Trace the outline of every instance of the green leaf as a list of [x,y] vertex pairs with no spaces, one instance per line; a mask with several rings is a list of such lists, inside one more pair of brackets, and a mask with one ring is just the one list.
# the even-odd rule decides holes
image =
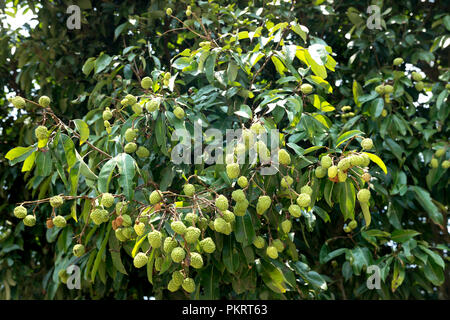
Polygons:
[[443,217],[436,206],[432,201],[431,197],[428,191],[418,186],[410,186],[409,189],[413,191],[416,195],[418,201],[421,205],[426,211],[431,220],[438,224],[443,225]]
[[132,250],[132,257],[133,259],[136,255],[139,249],[144,241],[147,237],[147,235],[143,235],[141,238],[137,239],[136,240],[135,244]]
[[322,97],[318,95],[314,94],[311,99],[312,101],[313,106],[319,110],[325,112],[329,112],[335,110],[335,108],[328,102]]
[[21,171],[24,172],[30,171],[32,168],[35,162],[36,156],[36,151],[35,151],[29,155],[25,160],[22,167]]
[[360,103],[358,99],[363,93],[362,88],[360,84],[355,80],[353,82],[352,88],[353,96],[355,104],[359,107],[361,106],[361,101]]
[[155,249],[152,249],[150,254],[146,268],[147,274],[147,278],[150,283],[153,284],[153,269],[155,257]]
[[113,172],[116,167],[117,163],[117,159],[113,158],[109,160],[103,165],[103,166],[99,174],[98,185],[98,189],[100,193],[104,193],[108,192],[109,188],[109,184],[111,180]]
[[250,215],[247,211],[244,216],[237,216],[236,219],[236,223],[235,227],[236,227],[235,233],[236,239],[239,242],[244,244],[245,245],[251,245],[256,235],[253,227],[253,223]]
[[353,220],[354,218],[355,201],[356,195],[354,185],[348,178],[346,181],[338,184],[340,189],[339,196],[339,202],[340,208],[345,220],[349,219]]
[[36,159],[36,173],[38,176],[45,177],[51,174],[52,172],[52,159],[51,155],[49,151],[45,151],[39,150]]
[[93,57],[91,57],[87,59],[82,68],[82,71],[87,77],[93,69],[95,65],[95,58]]
[[80,146],[85,142],[88,140],[90,132],[89,129],[88,125],[82,120],[78,119],[75,119],[74,122],[77,129],[80,134]]
[[32,149],[33,149],[33,146],[28,146],[30,147],[17,147],[10,150],[5,156],[5,158],[11,161],[25,154]]
[[394,263],[394,269],[393,278],[391,282],[391,288],[392,292],[395,292],[398,287],[403,283],[405,276],[405,268],[403,264],[398,260],[400,259],[396,259]]
[[371,160],[372,161],[376,163],[383,171],[386,175],[387,174],[387,170],[386,166],[382,160],[376,155],[371,153],[366,152],[362,152],[368,155]]
[[109,237],[109,249],[114,267],[120,272],[123,274],[128,275],[124,266],[123,265],[121,258],[120,250],[120,246],[119,242],[114,234],[115,233],[111,233]]
[[356,130],[350,130],[352,131],[348,131],[338,136],[336,143],[336,147],[347,141],[355,136],[361,135],[365,135],[364,134],[362,131]]
[[363,231],[361,232],[368,236],[375,237],[389,237],[392,235],[388,232],[383,231],[376,229],[370,229],[372,230]]
[[128,200],[132,200],[134,193],[134,185],[133,181],[135,174],[135,161],[128,153],[122,153],[115,157],[119,171],[120,176],[119,178],[119,182],[124,194]]
[[109,239],[109,234],[112,228],[112,224],[108,224],[106,234],[103,239],[99,250],[96,256],[94,264],[92,269],[91,276],[91,281],[93,282],[95,281],[95,277],[96,275],[104,253]]
[[205,64],[205,73],[208,81],[212,84],[214,80],[214,71],[217,54],[217,52],[215,48],[207,58]]
[[97,74],[104,70],[111,62],[112,60],[112,56],[111,58],[108,54],[102,53],[101,54],[95,61],[95,73]]
[[420,233],[415,230],[407,229],[403,230],[396,230],[392,233],[391,237],[391,241],[392,240],[399,243],[405,242],[420,234]]

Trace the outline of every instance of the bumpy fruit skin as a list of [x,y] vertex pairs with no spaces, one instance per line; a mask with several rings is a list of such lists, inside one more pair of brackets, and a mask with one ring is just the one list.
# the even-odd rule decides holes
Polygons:
[[198,221],[198,215],[192,212],[191,213],[187,213],[185,217],[184,216],[184,220],[189,222],[189,223],[193,225],[195,223]]
[[110,207],[114,204],[114,196],[110,193],[104,193],[102,196],[101,203],[105,208],[109,208]]
[[184,279],[184,277],[181,271],[180,272],[179,270],[172,273],[172,280],[175,285],[180,286],[181,286]]
[[152,112],[156,111],[159,107],[160,104],[159,99],[152,99],[152,100],[146,103],[145,106],[145,107],[148,112]]
[[170,254],[174,248],[175,248],[178,246],[178,242],[174,239],[170,237],[166,237],[163,244],[163,250],[166,254]]
[[148,149],[147,148],[143,146],[139,146],[136,152],[136,155],[140,158],[145,158],[149,157],[150,153]]
[[162,235],[160,231],[154,230],[148,234],[148,240],[150,244],[153,248],[160,248],[162,244]]
[[191,226],[186,229],[186,232],[184,236],[187,243],[192,244],[192,243],[196,243],[200,236],[201,232],[202,231],[198,228]]
[[132,224],[132,220],[130,216],[126,214],[125,214],[123,215],[122,216],[122,226],[125,227],[130,227]]
[[266,250],[266,253],[269,257],[273,259],[277,259],[278,257],[278,251],[275,246],[268,246]]
[[393,86],[389,85],[385,85],[384,88],[384,92],[388,94],[393,93],[394,89]]
[[198,269],[202,268],[203,266],[203,261],[202,257],[199,253],[195,252],[191,252],[190,255],[190,264],[193,268]]
[[146,265],[148,261],[148,258],[146,254],[142,252],[139,252],[134,258],[133,263],[136,268],[140,268]]
[[173,112],[175,116],[179,119],[183,119],[185,115],[185,114],[184,110],[180,107],[176,107]]
[[44,126],[38,126],[35,130],[35,135],[38,140],[42,140],[47,139],[48,135],[48,131],[46,127]]
[[419,81],[423,80],[423,76],[419,73],[414,71],[413,73],[412,71],[412,77],[414,81]]
[[310,196],[312,195],[313,191],[311,187],[307,185],[306,185],[302,187],[300,191],[300,193],[304,193],[309,195]]
[[225,196],[221,195],[220,196],[216,198],[215,202],[215,206],[221,211],[223,211],[227,210],[229,205],[228,200]]
[[293,204],[291,205],[290,205],[288,210],[289,212],[292,216],[297,218],[301,216],[301,210],[300,206],[296,205],[297,204]]
[[125,214],[127,212],[128,206],[126,202],[125,201],[121,201],[121,202],[116,203],[115,210],[117,215],[121,214]]
[[338,170],[338,181],[341,182],[345,182],[347,178],[347,173],[341,170]]
[[384,85],[380,84],[382,85],[378,85],[375,89],[375,90],[379,95],[383,95],[384,93]]
[[365,167],[369,166],[370,162],[370,158],[367,154],[363,153],[359,156],[363,159],[364,159],[364,162],[362,164],[363,167]]
[[143,110],[142,106],[138,103],[136,103],[132,105],[132,109],[134,113],[138,115],[142,114]]
[[73,253],[76,257],[80,257],[85,253],[85,249],[84,245],[80,244],[76,244],[73,248]]
[[325,177],[326,173],[327,175],[327,170],[321,166],[320,166],[315,169],[315,176],[320,179],[321,178]]
[[239,177],[240,171],[239,164],[235,163],[231,163],[233,164],[228,164],[226,167],[226,172],[229,178],[231,179],[235,179]]
[[109,216],[108,215],[108,211],[104,210],[105,209],[96,208],[91,212],[90,217],[94,223],[94,224],[99,225],[104,222],[108,221]]
[[223,219],[227,222],[231,223],[235,221],[235,217],[234,213],[228,210],[225,210],[223,213]]
[[236,190],[235,189],[232,193],[232,199],[238,202],[246,200],[246,197],[244,191],[240,189]]
[[292,224],[290,220],[284,220],[281,224],[281,228],[285,234],[289,233],[292,227]]
[[57,208],[61,206],[62,205],[64,201],[62,197],[60,196],[54,196],[50,198],[50,204],[53,208]]
[[44,95],[40,97],[38,102],[41,106],[45,107],[45,108],[49,106],[51,101],[49,97]]
[[115,235],[118,240],[122,242],[124,242],[128,239],[123,235],[123,229],[125,228],[117,228],[115,231]]
[[132,128],[128,128],[125,132],[124,136],[126,141],[129,142],[133,141],[136,137],[137,136],[137,132],[133,129]]
[[433,158],[430,163],[430,166],[435,169],[436,168],[438,167],[439,163],[437,159],[435,158]]
[[200,246],[204,253],[205,252],[210,254],[212,253],[216,250],[216,246],[212,238],[208,237],[200,241]]
[[367,189],[360,189],[357,194],[357,197],[360,202],[364,203],[368,203],[371,196],[370,191]]
[[186,195],[191,197],[192,196],[195,194],[195,186],[191,184],[186,184],[183,186],[183,190],[185,194]]
[[185,250],[184,249],[180,247],[177,247],[172,250],[171,255],[172,260],[176,263],[180,263],[185,258],[186,254]]
[[150,204],[153,205],[161,201],[162,200],[161,195],[159,191],[160,190],[155,190],[150,194],[149,198]]
[[393,62],[394,67],[395,66],[398,66],[402,64],[404,62],[403,58],[399,57],[397,58],[395,58]]
[[176,284],[172,278],[168,283],[167,289],[171,292],[173,292],[177,291],[180,287],[180,285]]
[[141,81],[141,87],[144,89],[149,89],[152,85],[152,80],[151,78],[147,76],[148,77],[144,77]]
[[154,266],[156,271],[160,271],[163,263],[164,261],[165,260],[161,257],[157,257],[155,260],[155,262]]
[[370,174],[366,172],[366,174],[365,172],[362,176],[362,178],[365,182],[369,182],[371,180],[371,176]]
[[442,168],[447,169],[450,167],[450,161],[448,160],[446,160],[442,162],[442,165],[441,163]]
[[264,248],[265,244],[265,239],[263,237],[259,236],[255,237],[255,238],[253,242],[253,244],[256,248],[260,249]]
[[137,147],[136,143],[132,142],[130,142],[126,144],[124,148],[124,151],[129,154],[134,153],[136,151]]
[[20,109],[24,107],[25,107],[26,103],[24,99],[21,97],[19,96],[17,96],[13,98],[9,101],[17,108]]
[[293,182],[293,178],[289,176],[286,176],[281,179],[281,185],[282,187],[287,189],[287,187],[288,189],[290,185],[291,186]]
[[35,219],[34,215],[27,215],[23,220],[24,225],[30,227],[34,226],[36,223],[36,217]]
[[63,216],[59,215],[55,217],[54,217],[52,221],[53,221],[54,226],[61,228],[63,228],[65,227],[67,223],[65,218]]
[[238,178],[237,183],[241,188],[244,188],[248,186],[248,179],[246,177],[242,176]]
[[302,84],[300,88],[301,92],[304,94],[308,94],[312,92],[313,91],[313,87],[309,84]]
[[321,158],[321,166],[325,169],[327,169],[332,166],[332,160],[330,156],[326,155]]
[[256,210],[257,208],[257,214],[262,215],[271,205],[271,198],[268,196],[260,196],[258,199],[257,205]]
[[373,143],[372,139],[368,138],[366,138],[361,141],[361,147],[365,150],[369,150],[373,148]]
[[335,178],[338,173],[338,167],[336,166],[332,166],[328,168],[328,177],[332,179]]
[[25,207],[21,205],[14,208],[14,216],[20,219],[22,219],[26,217],[27,213],[27,211]]
[[171,223],[171,227],[177,234],[184,235],[186,233],[187,229],[185,225],[182,221],[174,221]]
[[445,153],[445,148],[442,148],[438,149],[435,153],[435,157],[438,158],[444,155]]
[[311,202],[311,198],[310,195],[305,193],[301,193],[296,200],[297,204],[301,207],[305,207],[309,206]]
[[228,235],[231,233],[232,229],[231,225],[230,223],[225,221],[224,219],[219,217],[214,220],[214,230],[220,233],[222,233]]
[[113,115],[109,108],[105,108],[107,109],[103,111],[102,116],[103,120],[108,121],[111,119],[112,119]]
[[191,293],[195,291],[195,281],[191,278],[187,278],[183,280],[182,287],[186,292]]
[[234,214],[237,216],[244,216],[248,207],[249,203],[247,199],[244,199],[246,200],[236,202],[236,203],[234,207]]
[[264,132],[265,130],[264,126],[259,122],[256,122],[252,124],[250,128],[251,131],[258,135],[259,134]]
[[238,143],[235,148],[234,151],[235,154],[239,156],[240,156],[244,154],[245,154],[246,148],[246,146],[242,143]]
[[272,244],[277,250],[277,251],[281,253],[284,249],[284,245],[282,241],[280,239],[277,239],[273,240]]
[[348,170],[350,168],[351,164],[350,160],[348,158],[344,158],[339,161],[337,166],[339,170],[344,171]]
[[354,229],[357,227],[357,222],[356,220],[352,220],[348,225],[349,228],[353,230]]
[[133,227],[134,230],[138,236],[142,236],[145,232],[145,224],[142,222],[138,222],[140,223],[135,223]]
[[172,12],[173,12],[171,8],[167,8],[166,10],[166,14],[170,16],[171,14],[172,16]]
[[289,165],[291,163],[291,159],[289,153],[284,149],[280,149],[278,152],[279,163],[283,165]]

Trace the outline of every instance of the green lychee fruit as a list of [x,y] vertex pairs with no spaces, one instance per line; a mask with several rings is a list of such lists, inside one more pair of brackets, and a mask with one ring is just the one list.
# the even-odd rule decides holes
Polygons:
[[191,278],[187,278],[183,280],[182,287],[186,292],[191,293],[195,291],[195,281]]
[[166,10],[166,14],[170,16],[170,14],[171,16],[173,12],[171,8],[167,8]]
[[176,263],[180,263],[181,261],[185,259],[186,254],[185,250],[181,247],[177,247],[172,250],[171,255],[172,260]]
[[442,165],[441,163],[442,168],[447,169],[450,167],[450,161],[446,160],[442,161]]
[[186,232],[184,236],[187,243],[192,244],[192,243],[196,243],[200,236],[201,232],[202,231],[198,228],[191,226],[186,229]]
[[155,190],[150,194],[149,198],[150,204],[153,205],[161,201],[162,200],[160,191],[159,190]]
[[273,259],[277,259],[278,257],[278,252],[275,246],[268,246],[266,250],[266,254],[271,258]]
[[356,220],[352,220],[348,225],[349,228],[353,230],[354,229],[357,227],[357,222]]
[[349,169],[351,165],[351,163],[349,159],[347,158],[342,158],[338,163],[337,168],[342,171],[345,171]]
[[145,224],[142,222],[138,222],[140,223],[135,223],[133,227],[134,230],[138,236],[142,236],[145,232]]
[[247,199],[246,198],[244,191],[240,189],[236,190],[235,189],[232,193],[232,199],[237,202],[243,201]]
[[17,108],[20,109],[26,106],[26,102],[22,97],[18,96],[17,96],[13,98],[9,101]]
[[341,182],[345,182],[347,178],[347,173],[338,169],[338,181]]
[[156,111],[159,107],[160,103],[160,100],[158,99],[153,99],[151,100],[145,104],[145,107],[148,112],[152,112]]
[[176,286],[181,286],[184,279],[184,276],[182,272],[178,270],[172,273],[172,280]]
[[50,204],[53,208],[57,208],[61,206],[63,204],[64,200],[61,196],[54,196],[50,198]]
[[223,211],[227,210],[229,205],[228,200],[224,195],[220,195],[220,196],[216,198],[215,202],[215,206],[221,211]]
[[138,103],[136,103],[132,105],[132,109],[135,114],[138,115],[142,114],[143,110],[142,106]]
[[14,208],[14,216],[20,219],[22,219],[26,217],[27,215],[27,209],[23,206],[21,205]]
[[195,194],[195,186],[192,184],[191,184],[188,183],[183,186],[183,190],[185,194],[186,195],[191,197],[192,196]]
[[265,130],[264,126],[259,122],[256,122],[251,125],[250,130],[254,133],[258,135],[259,134],[264,132]]
[[199,253],[195,252],[191,252],[190,255],[190,266],[191,266],[196,269],[199,269],[203,267],[203,261],[202,257]]
[[49,107],[50,103],[51,103],[51,99],[49,97],[44,95],[40,97],[38,103],[45,108]]
[[329,178],[333,178],[337,175],[338,171],[338,167],[336,166],[332,166],[328,168],[328,176]]
[[234,213],[228,210],[224,210],[226,211],[223,211],[223,219],[227,222],[231,223],[235,221],[235,217]]
[[127,211],[128,207],[127,202],[123,201],[117,202],[115,208],[116,214],[120,215],[121,214],[125,214]]
[[214,220],[214,230],[221,233],[225,233],[226,230],[227,232],[227,225],[226,227],[227,222],[222,218],[219,217]]
[[261,249],[265,246],[265,241],[263,237],[259,236],[258,236],[253,240],[253,244],[256,248]]
[[184,220],[188,222],[193,225],[195,223],[198,221],[198,215],[192,212],[191,213],[187,213],[185,217],[184,216]]
[[73,253],[76,257],[80,257],[85,254],[85,249],[84,245],[80,244],[76,244],[73,248]]
[[393,61],[393,64],[394,66],[398,66],[402,64],[404,62],[403,58],[399,57],[397,59],[396,57]]
[[103,120],[108,121],[111,119],[112,119],[113,115],[109,108],[107,108],[103,111],[102,116]]
[[290,205],[288,210],[289,212],[292,216],[297,218],[301,216],[301,210],[300,206],[296,205],[297,204],[293,204],[291,205]]
[[257,214],[262,215],[266,210],[270,208],[271,204],[271,198],[268,196],[261,196],[258,198],[256,210],[257,208]]
[[282,229],[285,234],[286,232],[286,234],[290,232],[292,225],[292,224],[290,220],[284,220],[281,224],[281,229]]
[[379,86],[375,87],[375,91],[380,95],[383,95],[384,93],[384,85],[380,84],[382,85],[377,85]]
[[284,249],[284,245],[282,241],[280,239],[277,239],[273,240],[272,244],[276,249],[277,251],[281,253]]
[[183,119],[185,115],[185,114],[184,110],[180,107],[176,107],[173,112],[175,116],[179,119]]
[[385,85],[384,88],[384,92],[387,94],[393,93],[394,89],[392,85]]
[[248,183],[248,179],[246,177],[242,176],[238,178],[237,183],[241,188],[243,188],[247,187]]
[[326,155],[321,158],[321,165],[324,169],[328,169],[332,164],[332,160],[330,156]]
[[149,157],[150,153],[148,149],[147,148],[143,146],[139,146],[136,152],[136,155],[140,158],[145,158]]
[[357,197],[360,202],[365,203],[369,202],[370,197],[371,195],[369,190],[367,189],[360,189],[357,194]]
[[284,188],[288,188],[292,185],[293,181],[294,181],[292,177],[288,176],[286,176],[281,179],[281,186]]
[[300,88],[301,92],[304,94],[308,94],[312,92],[313,91],[313,87],[309,84],[302,84]]
[[148,258],[146,254],[142,252],[139,252],[134,258],[133,263],[136,268],[140,268],[146,265],[148,261]]
[[291,163],[291,159],[289,154],[285,149],[281,149],[278,151],[278,155],[279,163],[283,165],[289,165]]
[[309,195],[310,196],[312,195],[313,191],[311,187],[307,185],[303,186],[300,190],[300,193],[304,193]]
[[166,254],[170,254],[174,248],[175,248],[178,246],[178,242],[176,240],[171,237],[166,237],[163,244],[163,250]]
[[26,215],[24,219],[23,220],[24,225],[30,227],[34,226],[36,223],[36,219],[34,215]]
[[315,169],[315,176],[320,179],[321,178],[325,177],[326,173],[327,175],[327,170],[321,166],[320,166]]
[[125,227],[130,227],[132,224],[132,220],[130,216],[126,214],[123,214],[122,217],[122,226]]
[[228,176],[230,179],[234,179],[239,177],[240,171],[239,164],[235,163],[231,163],[233,164],[228,164],[226,167],[226,172]]
[[369,150],[373,148],[373,143],[372,139],[368,138],[366,138],[361,141],[361,147],[365,150]]
[[185,225],[182,221],[173,221],[171,224],[171,226],[172,230],[178,234],[183,235],[186,233],[187,229]]
[[309,194],[303,193],[301,193],[296,200],[297,204],[301,207],[307,207],[309,206],[311,202],[311,198]]
[[114,203],[114,196],[110,193],[105,193],[102,195],[101,204],[106,208],[107,208],[111,207]]
[[244,216],[248,207],[249,203],[250,202],[246,199],[242,200],[244,201],[240,201],[236,202],[236,203],[234,207],[234,214],[237,216]]
[[419,81],[423,80],[423,76],[419,73],[414,71],[413,73],[412,71],[412,77],[414,81]]
[[123,229],[125,228],[117,228],[115,231],[115,235],[118,240],[122,242],[126,241],[127,239],[123,234]]
[[44,126],[38,126],[35,130],[35,135],[38,140],[43,140],[47,139],[48,135],[48,131],[46,127]]
[[209,254],[214,252],[216,250],[216,246],[212,238],[208,237],[200,241],[200,246],[203,252],[209,253]]
[[435,158],[433,158],[430,163],[430,166],[435,169],[436,168],[438,167],[439,163],[437,159]]
[[441,148],[437,150],[434,155],[437,159],[438,158],[444,155],[445,153],[445,148]]
[[156,230],[154,230],[148,234],[148,240],[150,244],[153,248],[160,248],[162,244],[162,235],[160,231]]
[[153,83],[151,78],[147,76],[145,77],[141,80],[141,87],[144,89],[149,89],[152,85]]
[[124,151],[129,154],[135,152],[137,148],[137,147],[136,143],[132,142],[130,142],[126,144],[124,148]]
[[63,228],[65,227],[67,223],[66,219],[62,216],[61,215],[57,215],[52,219],[54,226],[61,228]]
[[130,94],[128,94],[125,96],[125,100],[126,99],[128,103],[126,104],[131,105],[135,105],[133,104],[137,103],[137,101],[136,97]]
[[179,290],[180,286],[175,283],[173,279],[171,279],[168,283],[167,289],[171,292],[177,292],[175,291]]
[[137,136],[137,132],[132,128],[128,128],[125,132],[124,136],[126,141],[129,142],[133,141],[136,137]]

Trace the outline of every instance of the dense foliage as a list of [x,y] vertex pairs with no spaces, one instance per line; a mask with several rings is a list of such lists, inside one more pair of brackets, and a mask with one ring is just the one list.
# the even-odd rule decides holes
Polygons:
[[[251,2],[238,4],[227,2],[104,1],[99,5],[82,0],[82,31],[66,29],[66,3],[24,1],[38,16],[39,24],[27,36],[6,28],[0,30],[1,82],[0,100],[2,104],[1,184],[0,293],[7,298],[140,298],[153,295],[158,298],[327,299],[449,298],[448,253],[448,116],[450,19],[444,3],[411,1],[381,6],[381,30],[366,28],[368,3],[346,1]],[[277,128],[281,134],[266,141],[269,149],[275,138],[283,151],[272,152],[274,162],[280,161],[280,171],[274,175],[261,175],[265,155],[260,152],[258,164],[234,166],[226,164],[175,164],[169,160],[176,144],[174,130],[186,129],[195,141],[194,125],[221,130],[242,129],[249,135]],[[64,270],[71,263],[82,269],[81,290],[68,290]],[[370,290],[366,284],[368,266],[379,265],[381,272],[381,290]],[[240,155],[265,146],[242,142],[225,150]],[[182,221],[188,227],[189,236],[178,226],[172,221]],[[214,141],[204,139],[202,151],[214,145]],[[6,99],[8,90],[25,99]],[[180,287],[178,276],[192,278]],[[25,220],[22,210],[14,208],[21,203],[27,210]],[[178,249],[169,248],[173,238]],[[229,199],[227,207],[219,194]],[[127,212],[119,206],[126,200]]]

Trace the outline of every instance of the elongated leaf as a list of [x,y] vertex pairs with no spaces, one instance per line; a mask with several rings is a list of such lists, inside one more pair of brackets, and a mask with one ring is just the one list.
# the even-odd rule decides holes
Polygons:
[[336,147],[337,147],[346,141],[350,139],[355,136],[359,135],[363,135],[365,134],[361,131],[357,130],[350,130],[352,131],[348,131],[340,135],[337,139],[336,143]]
[[340,208],[345,220],[350,219],[354,220],[355,198],[356,198],[355,189],[352,182],[348,178],[345,182],[339,183],[340,193],[339,192],[339,197],[340,201],[339,202]]
[[129,201],[133,199],[134,191],[134,186],[133,181],[135,173],[135,161],[129,154],[125,153],[120,153],[116,158],[120,176],[119,179],[120,186],[122,187],[123,193]]
[[22,172],[26,172],[31,170],[35,162],[36,156],[36,151],[35,151],[29,155],[25,160],[22,167]]
[[368,155],[371,160],[372,161],[376,163],[383,171],[386,175],[387,174],[387,170],[386,166],[382,160],[376,155],[371,153],[366,152],[362,152]]
[[91,281],[94,282],[100,263],[101,263],[103,254],[104,254],[109,237],[109,234],[112,228],[112,224],[108,224],[106,234],[103,239],[99,250],[96,256],[94,264],[92,269],[91,276]]
[[5,156],[5,158],[11,161],[25,154],[33,148],[34,147],[30,146],[28,147],[17,147],[10,150]]
[[400,243],[405,242],[420,234],[420,233],[414,230],[406,229],[404,230],[396,230],[392,233],[391,238],[393,241],[398,242]]
[[119,242],[113,233],[110,233],[109,240],[109,244],[108,244],[113,264],[116,269],[123,274],[127,275],[126,269],[123,265],[121,258],[120,251],[120,247]]
[[37,171],[36,172],[38,176],[40,176],[44,177],[50,175],[52,172],[52,158],[50,152],[46,151],[38,151],[36,159],[36,167]]
[[236,217],[236,229],[235,233],[236,239],[237,241],[246,245],[251,245],[256,235],[253,226],[252,220],[250,214],[247,212],[244,216],[240,216]]
[[132,250],[132,258],[134,258],[138,252],[139,249],[144,241],[147,237],[145,234],[144,236],[143,236],[139,239],[137,239],[134,246]]
[[80,145],[81,145],[88,140],[90,132],[88,126],[83,120],[77,119],[74,120],[75,125],[78,130],[80,134]]
[[432,220],[436,223],[442,225],[443,223],[443,217],[441,213],[436,206],[432,201],[430,194],[424,189],[418,186],[410,186],[409,188],[416,194],[417,198],[418,201],[428,214],[431,220]]
[[108,160],[103,166],[99,174],[98,184],[98,188],[99,192],[104,193],[108,192],[109,186],[109,184],[111,180],[113,172],[117,164],[117,162],[115,158],[111,158],[113,159]]

